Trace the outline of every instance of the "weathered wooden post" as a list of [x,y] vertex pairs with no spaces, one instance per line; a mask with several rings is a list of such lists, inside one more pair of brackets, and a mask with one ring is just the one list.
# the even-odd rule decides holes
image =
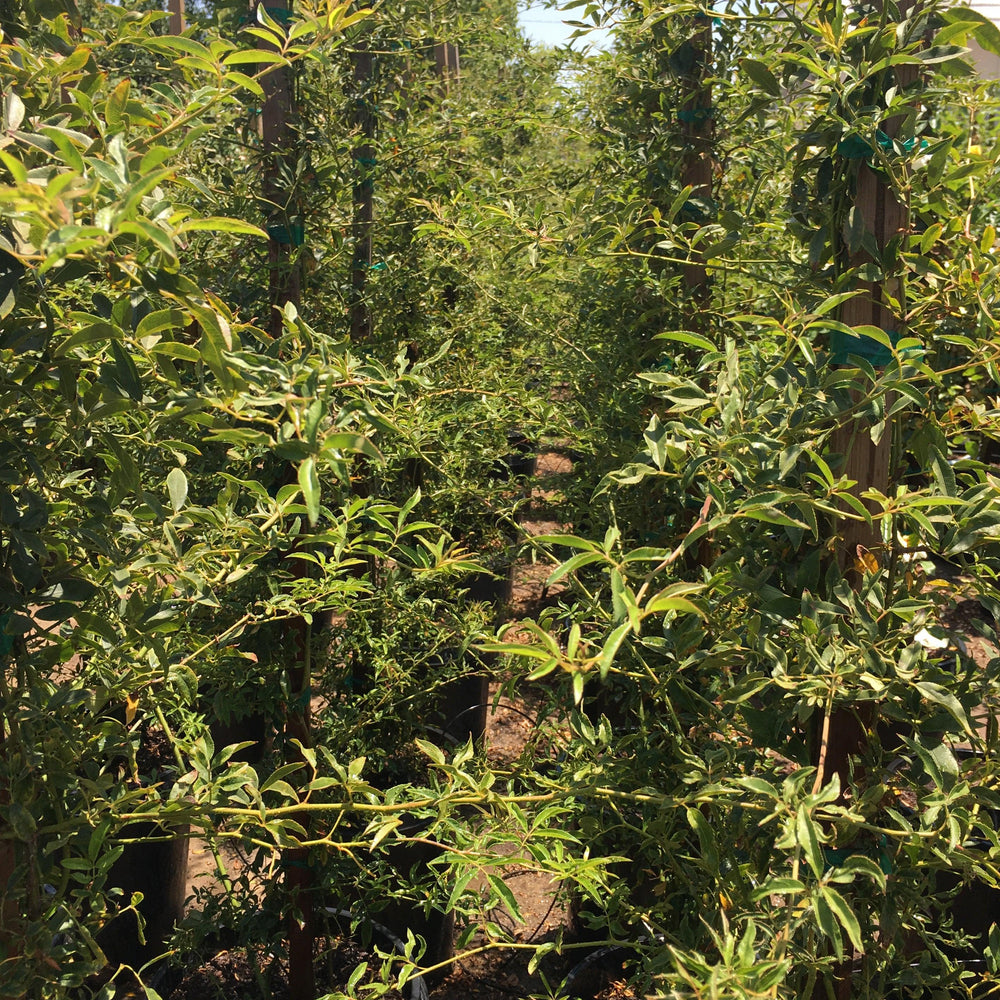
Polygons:
[[[305,239],[303,218],[282,183],[281,163],[293,152],[294,134],[289,122],[293,111],[293,82],[288,65],[273,65],[262,76],[264,98],[259,123],[263,159],[262,198],[268,216],[269,256],[269,326],[272,336],[279,338],[283,332],[285,305],[300,306],[301,291],[300,268],[293,254]],[[293,848],[282,851],[281,863],[289,898],[288,933],[289,1000],[315,1000],[313,959],[314,928],[313,907],[313,880],[307,849]],[[302,747],[310,747],[310,627],[302,617],[293,617],[287,622],[289,698],[285,716],[285,733],[288,746],[296,739]],[[281,26],[289,22],[292,15],[291,0],[270,0],[266,8],[267,15]],[[289,750],[290,762],[301,762],[301,756]],[[301,816],[299,822],[308,828],[308,817]],[[258,3],[251,7],[251,19],[255,17]],[[277,39],[272,47],[280,52]]]
[[351,54],[355,92],[352,123],[356,136],[353,157],[355,165],[354,210],[352,229],[354,252],[352,267],[352,296],[350,306],[350,336],[352,341],[358,342],[368,339],[372,332],[371,312],[366,298],[369,274],[372,263],[374,217],[374,176],[377,165],[376,143],[377,121],[372,97],[373,55],[365,39]]
[[[712,104],[711,66],[713,48],[711,15],[699,14],[694,17],[694,32],[682,47],[681,101],[677,115],[684,144],[681,167],[681,184],[692,189],[691,196],[703,203],[711,203],[713,188],[713,171],[714,110]],[[694,254],[692,260],[684,266],[685,283],[699,311],[692,315],[692,324],[701,326],[700,305],[708,298],[709,282],[707,269],[700,255]],[[693,205],[688,211],[700,218],[700,213]]]
[[169,30],[171,34],[178,35],[183,33],[185,29],[185,0],[169,0],[168,6],[169,14]]
[[[262,200],[266,212],[269,241],[269,300],[271,307],[268,326],[273,337],[280,337],[283,329],[283,310],[286,303],[299,304],[301,293],[300,267],[294,259],[294,250],[304,242],[304,225],[299,207],[290,200],[290,194],[282,183],[281,162],[291,152],[294,138],[290,123],[293,110],[293,89],[291,72],[288,66],[277,65],[269,68],[261,80],[264,96],[258,127],[264,161]],[[277,23],[286,23],[292,15],[291,0],[273,0],[265,9],[268,16]],[[260,5],[254,2],[251,12],[252,18]],[[276,43],[270,46],[280,52],[280,46]]]
[[[905,238],[909,228],[908,209],[896,196],[888,179],[877,168],[882,156],[894,157],[896,148],[910,148],[913,143],[898,134],[909,116],[901,111],[879,123],[874,146],[866,142],[842,142],[838,155],[849,160],[854,179],[854,195],[840,230],[854,234],[844,252],[844,265],[851,271],[872,263],[872,256],[864,246],[867,238],[881,257],[893,241]],[[869,489],[886,495],[889,485],[892,433],[892,420],[885,419],[879,437],[873,438],[868,418],[852,414],[831,435],[830,450],[842,457],[840,471],[856,484],[851,490],[859,497]],[[884,332],[892,343],[899,339],[906,309],[900,278],[887,274],[878,282],[858,279],[855,284],[856,295],[840,305],[839,320],[849,327],[870,326]],[[839,774],[842,790],[847,788],[850,775],[850,758],[862,749],[871,719],[860,718],[855,710],[843,709],[835,712],[816,752],[826,780],[833,773]],[[859,583],[867,566],[883,556],[883,529],[876,502],[863,501],[873,516],[872,521],[841,520],[837,560],[849,579]],[[852,354],[866,359],[877,369],[891,361],[892,351],[874,339],[833,332],[830,338],[830,362],[835,365],[849,365]],[[905,65],[896,68],[890,82],[903,91],[918,79],[916,67]],[[901,7],[900,16],[905,18],[912,7]]]

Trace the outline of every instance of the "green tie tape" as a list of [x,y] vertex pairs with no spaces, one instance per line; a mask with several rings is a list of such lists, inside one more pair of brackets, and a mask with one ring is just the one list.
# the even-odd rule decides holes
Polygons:
[[[837,144],[837,153],[844,158],[866,160],[872,157],[875,150],[871,143],[856,133],[851,133]],[[923,149],[927,147],[927,141],[914,136],[904,140],[895,140],[882,131],[877,129],[876,136],[876,144],[883,152],[893,153],[897,145],[901,148],[904,154],[911,154],[916,148]]]
[[714,117],[714,108],[710,107],[699,107],[695,108],[682,109],[677,112],[678,119],[682,122],[700,125]]
[[827,870],[843,866],[850,857],[857,855],[877,859],[880,869],[885,876],[893,873],[893,867],[892,858],[889,852],[888,839],[884,834],[880,834],[877,839],[877,845],[873,845],[867,849],[849,848],[837,848],[823,847],[822,851]]
[[270,225],[266,228],[270,239],[282,245],[301,246],[305,243],[305,228],[303,223],[292,223],[287,226],[282,224]]
[[[853,335],[834,329],[830,334],[829,344],[830,348],[830,363],[836,365],[847,365],[852,355],[868,362],[874,367],[883,367],[891,361],[893,356],[892,351],[883,344],[863,334]],[[894,329],[887,332],[893,347],[898,343],[900,336]]]

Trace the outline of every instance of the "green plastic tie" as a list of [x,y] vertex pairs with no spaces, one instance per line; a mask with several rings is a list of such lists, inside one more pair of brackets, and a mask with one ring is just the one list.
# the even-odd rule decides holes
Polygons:
[[[263,6],[257,9],[263,9],[271,19],[282,26],[286,26],[291,23],[294,18],[294,11],[289,8],[270,6]],[[252,17],[248,14],[242,14],[238,19],[238,26],[242,27],[252,23],[257,24],[261,23],[254,17]]]
[[[834,329],[830,334],[830,363],[834,365],[847,365],[851,356],[861,358],[875,367],[884,367],[892,360],[893,352],[883,344],[872,338],[861,334],[853,335]],[[901,338],[896,330],[885,330],[894,348]]]
[[682,122],[687,123],[691,123],[700,125],[713,118],[715,109],[712,107],[698,107],[694,108],[681,109],[677,113],[678,119]]
[[[858,855],[872,858],[875,854],[874,849],[842,848],[823,847],[822,851],[827,870],[842,866],[852,856]],[[877,858],[880,869],[884,875],[890,875],[893,871],[892,859],[888,849],[888,840],[884,834],[880,834],[877,839]]]
[[305,244],[305,228],[303,223],[293,223],[288,226],[282,224],[268,225],[267,231],[269,238],[282,245],[301,246]]
[[383,271],[387,269],[387,264],[383,261],[373,263],[369,263],[367,266],[370,271]]
[[859,135],[853,134],[840,141],[837,146],[837,154],[848,159],[868,159],[871,155],[872,149],[868,142]]
[[[871,144],[861,136],[857,134],[851,134],[837,144],[837,154],[847,159],[870,160],[874,154],[874,150]],[[892,153],[897,145],[902,149],[904,154],[910,154],[916,149],[926,149],[928,144],[926,140],[915,136],[902,140],[895,140],[880,129],[876,131],[876,144],[883,152]]]
[[378,162],[376,158],[370,157],[357,157],[356,162],[364,166],[371,167],[377,166]]
[[268,6],[264,6],[265,13],[273,20],[283,25],[288,25],[294,19],[294,11],[290,8],[286,7]]

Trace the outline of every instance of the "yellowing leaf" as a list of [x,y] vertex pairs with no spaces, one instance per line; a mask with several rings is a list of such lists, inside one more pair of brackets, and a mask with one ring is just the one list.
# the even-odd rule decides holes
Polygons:
[[857,553],[854,565],[855,570],[860,573],[868,573],[873,574],[877,572],[879,568],[879,564],[877,559],[870,551],[859,545],[857,548]]
[[132,693],[126,696],[125,715],[126,721],[126,725],[131,725],[135,718],[139,707],[139,693]]

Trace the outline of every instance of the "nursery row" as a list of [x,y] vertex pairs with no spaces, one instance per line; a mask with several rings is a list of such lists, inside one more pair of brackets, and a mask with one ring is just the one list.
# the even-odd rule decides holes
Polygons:
[[[1000,31],[971,8],[888,3],[569,4],[580,38],[598,24],[614,29],[611,50],[591,55],[528,46],[507,0],[385,7],[298,2],[171,4],[18,0],[0,6],[0,421],[0,737],[0,996],[74,997],[199,996],[448,995],[447,975],[476,961],[523,969],[514,993],[581,996],[609,975],[648,997],[985,996],[998,968],[997,765],[1000,375],[995,325],[998,88],[973,70],[971,46],[1000,53]],[[535,936],[509,869],[549,883],[561,921]],[[489,743],[501,704],[531,717],[522,740],[503,754]],[[216,873],[190,898],[183,868],[190,843],[206,849]],[[513,563],[540,582],[536,601],[510,604]],[[532,481],[539,452],[571,458],[572,468]]]

